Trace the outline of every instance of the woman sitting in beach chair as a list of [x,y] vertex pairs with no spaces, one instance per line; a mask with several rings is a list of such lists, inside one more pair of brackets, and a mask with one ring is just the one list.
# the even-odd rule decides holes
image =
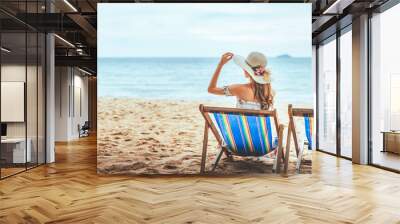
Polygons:
[[[262,53],[256,52],[251,52],[246,59],[238,55],[234,55],[233,53],[225,53],[222,57],[214,73],[209,85],[208,90],[209,93],[218,95],[235,96],[237,99],[237,103],[236,107],[244,109],[271,110],[273,109],[273,104],[274,92],[272,89],[270,81],[270,72],[266,67],[267,63],[267,59]],[[243,69],[245,78],[248,78],[249,82],[244,84],[235,84],[222,87],[217,87],[218,78],[224,65],[232,59],[239,66]]]
[[[223,55],[211,80],[208,88],[208,92],[216,95],[235,96],[237,99],[237,108],[229,108],[207,107],[201,105],[200,109],[206,121],[205,127],[201,171],[204,172],[205,168],[205,160],[207,148],[208,130],[210,128],[215,136],[221,148],[221,150],[214,164],[213,170],[215,169],[224,151],[229,158],[231,155],[246,156],[263,156],[272,152],[278,151],[274,166],[279,172],[280,164],[280,160],[283,156],[282,149],[282,141],[283,125],[278,125],[276,112],[273,108],[273,100],[274,94],[270,82],[270,71],[266,69],[267,61],[266,57],[262,53],[256,52],[250,53],[246,59],[240,56],[228,52]],[[245,77],[249,79],[249,82],[245,84],[236,84],[222,87],[217,87],[218,78],[223,67],[231,59],[243,69]],[[271,116],[274,120],[274,124],[275,131],[271,127]],[[274,131],[278,138],[272,137]]]
[[[289,155],[290,151],[291,143],[291,136],[293,139],[297,158],[296,171],[300,171],[304,148],[307,148],[308,150],[312,150],[313,139],[313,109],[303,108],[294,108],[290,103],[288,106],[288,112],[289,122],[287,136],[286,146],[286,150],[285,155]],[[296,117],[300,117],[304,119],[304,131],[305,139],[302,146],[300,146],[298,139],[296,131],[296,127],[294,119]],[[285,165],[284,170],[287,171],[287,163],[285,160]],[[287,160],[289,156],[285,158]]]
[[[201,173],[205,173],[205,162],[207,153],[208,139],[208,130],[211,129],[221,149],[211,170],[214,171],[218,164],[223,153],[229,156],[235,155],[238,156],[250,156],[259,157],[264,156],[272,152],[277,152],[273,167],[273,171],[280,172],[281,161],[283,158],[283,151],[282,142],[284,126],[278,124],[276,110],[256,110],[218,107],[209,107],[200,105],[200,111],[205,119],[205,123],[202,158],[201,165]],[[278,144],[276,147],[273,143],[272,137],[275,132],[278,136]],[[271,125],[271,118],[273,118],[274,125]]]

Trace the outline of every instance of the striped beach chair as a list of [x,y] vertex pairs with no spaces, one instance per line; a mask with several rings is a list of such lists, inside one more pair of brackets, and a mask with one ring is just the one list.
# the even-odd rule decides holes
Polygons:
[[[314,116],[313,109],[303,108],[293,108],[292,104],[288,104],[288,113],[289,121],[287,137],[285,155],[289,156],[291,143],[290,142],[292,136],[294,142],[297,158],[296,170],[299,171],[301,166],[302,159],[304,146],[300,147],[297,136],[296,132],[296,128],[294,120],[295,117],[300,117],[304,119],[304,130],[305,136],[307,140],[303,143],[307,145],[307,150],[312,150],[313,140],[313,118]],[[284,170],[286,173],[287,169],[286,160]],[[287,156],[285,159],[290,158]]]
[[[205,119],[205,123],[202,158],[201,165],[201,173],[205,173],[205,164],[207,152],[208,138],[208,130],[210,129],[214,135],[221,149],[215,160],[212,171],[214,171],[223,154],[229,157],[236,156],[249,156],[260,157],[278,150],[274,163],[273,170],[279,172],[281,160],[283,159],[282,137],[284,126],[278,124],[276,110],[271,111],[216,107],[208,107],[200,104],[200,111]],[[276,139],[277,144],[274,143]]]

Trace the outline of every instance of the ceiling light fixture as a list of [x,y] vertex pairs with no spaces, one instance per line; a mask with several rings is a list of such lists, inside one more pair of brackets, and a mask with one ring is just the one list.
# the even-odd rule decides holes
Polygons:
[[7,53],[10,53],[12,51],[4,47],[1,47],[1,49],[0,47],[1,51],[3,51]]
[[64,0],[64,3],[68,5],[74,12],[78,12],[78,11],[68,0]]
[[76,51],[78,55],[83,55],[84,54],[83,49],[79,48],[77,48]]
[[75,48],[75,45],[65,39],[60,36],[56,34],[53,35],[68,45],[73,48]]
[[325,10],[324,11],[322,14],[329,14],[333,13],[331,11],[334,9],[338,10],[337,9],[338,4],[340,1],[341,0],[337,0]]
[[78,71],[79,70],[84,73],[90,76],[91,76],[93,75],[89,72],[85,70],[78,67]]
[[334,15],[338,15],[343,13],[343,10],[353,3],[356,0],[337,0],[326,9],[324,11],[322,14],[326,15],[330,14]]

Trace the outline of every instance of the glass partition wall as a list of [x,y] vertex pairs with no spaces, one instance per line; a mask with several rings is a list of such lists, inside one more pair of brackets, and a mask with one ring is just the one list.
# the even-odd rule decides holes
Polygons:
[[351,25],[345,30],[343,31],[340,37],[340,50],[339,48],[340,55],[339,59],[340,69],[340,155],[348,158],[352,158],[352,38]]
[[[38,31],[24,23],[16,21],[14,23],[14,18],[0,12],[0,45],[1,49],[0,64],[0,80],[1,84],[0,88],[1,92],[0,103],[1,138],[0,151],[0,178],[2,179],[15,174],[45,163],[45,71],[45,34]],[[19,6],[27,12],[33,12],[40,9],[31,4],[40,4],[36,1],[24,6],[24,2],[20,2]],[[13,20],[12,29],[9,29],[8,24]]]
[[1,142],[0,146],[1,154],[1,178],[26,170],[26,162],[30,162],[30,151],[25,149],[30,146],[26,144],[26,108],[25,104],[26,86],[26,38],[25,32],[13,33],[1,33],[1,40],[2,53],[1,60],[1,100]]
[[352,40],[351,25],[350,25],[318,44],[317,53],[317,145],[317,150],[349,159],[352,157],[352,99]]
[[375,14],[371,19],[371,55],[372,63],[370,87],[371,88],[370,107],[370,139],[372,143],[370,151],[370,162],[374,165],[400,172],[400,102],[399,98],[400,92],[400,66],[398,52],[400,52],[400,34],[397,27],[400,20],[400,3],[381,13]]
[[[368,163],[389,170],[400,172],[400,102],[399,98],[400,92],[400,64],[398,58],[398,52],[400,52],[400,33],[397,28],[400,20],[400,5],[394,1],[390,1],[375,9],[369,19],[368,34],[369,44],[369,60],[368,64],[369,86],[369,108],[368,112],[369,120],[368,140],[369,144]],[[352,158],[352,38],[352,27],[350,25],[337,32],[335,36],[321,42],[317,44],[317,72],[316,76],[317,94],[317,149],[332,154],[349,159]]]
[[318,135],[318,149],[329,153],[336,154],[336,99],[336,81],[337,76],[336,55],[337,48],[336,43],[336,36],[334,36],[319,45],[318,50],[318,103]]

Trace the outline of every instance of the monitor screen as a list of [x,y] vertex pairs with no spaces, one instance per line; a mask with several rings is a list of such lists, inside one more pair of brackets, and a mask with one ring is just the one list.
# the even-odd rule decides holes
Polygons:
[[7,136],[7,124],[3,123],[1,123],[1,136]]

